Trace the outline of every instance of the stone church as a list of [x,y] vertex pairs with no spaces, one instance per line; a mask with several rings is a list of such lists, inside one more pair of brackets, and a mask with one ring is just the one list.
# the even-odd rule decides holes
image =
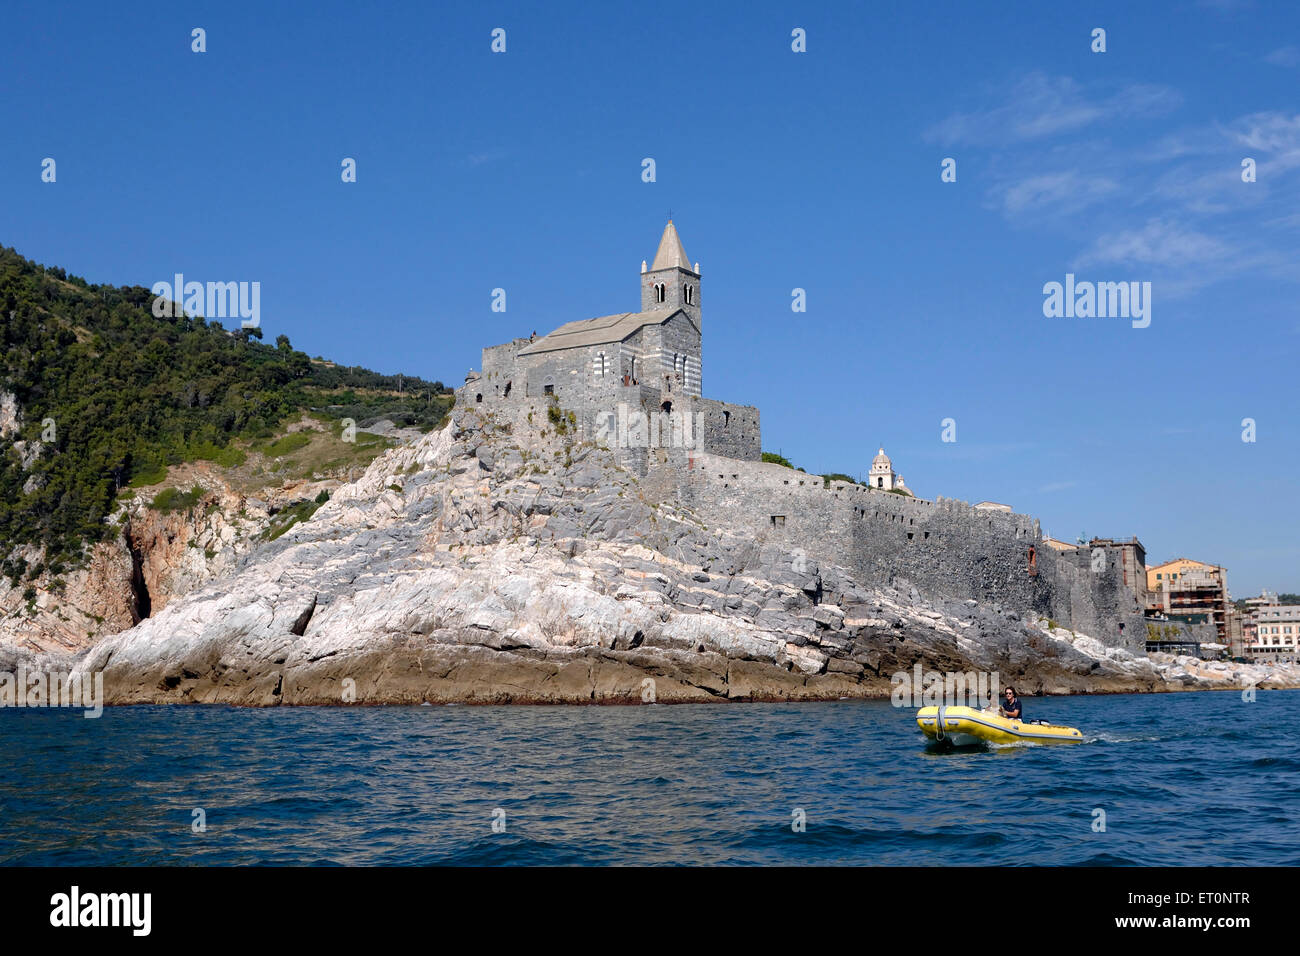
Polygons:
[[[461,400],[501,412],[526,408],[543,411],[553,402],[566,413],[573,412],[580,436],[633,449],[633,464],[644,464],[645,454],[637,448],[657,448],[705,452],[745,460],[762,459],[758,409],[702,398],[702,319],[699,263],[691,263],[672,220],[666,224],[653,261],[640,263],[640,311],[620,313],[570,322],[541,337],[535,335],[482,349],[482,372],[471,372],[460,390]],[[645,435],[621,426],[629,418],[651,423]]]
[[[479,407],[495,424],[522,435],[531,430],[555,431],[569,440],[593,441],[611,449],[618,464],[643,478],[638,490],[649,500],[684,507],[711,527],[741,529],[757,546],[756,554],[789,558],[792,581],[805,581],[821,563],[849,568],[859,581],[905,584],[927,594],[958,600],[987,601],[1059,621],[1109,645],[1142,648],[1143,610],[1127,583],[1125,566],[1108,554],[1104,568],[1094,568],[1088,548],[1062,552],[1045,547],[1037,520],[1002,507],[991,510],[959,501],[914,497],[882,447],[873,459],[868,486],[811,474],[762,461],[759,410],[703,397],[701,270],[688,258],[674,223],[667,223],[653,260],[639,269],[640,310],[570,322],[541,337],[533,335],[483,349],[481,371],[472,371],[457,393],[457,405]],[[832,613],[809,621],[820,640],[833,641],[839,616]],[[761,627],[763,609],[754,607],[753,618]]]

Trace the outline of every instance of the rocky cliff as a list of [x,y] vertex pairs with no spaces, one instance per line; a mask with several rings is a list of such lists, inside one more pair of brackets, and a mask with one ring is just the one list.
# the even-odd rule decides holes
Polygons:
[[1164,690],[1196,686],[1300,686],[1295,669],[1197,666],[1188,661],[1152,660],[1025,618],[1018,610],[972,601],[929,600],[910,586],[878,587],[835,565],[798,561],[741,529],[712,526],[685,508],[658,503],[606,450],[545,426],[512,425],[470,409],[458,409],[444,429],[380,455],[358,481],[344,485],[306,522],[242,555],[231,549],[232,570],[155,610],[152,616],[79,654],[78,669],[103,672],[108,702],[224,702],[250,705],[449,702],[607,702],[811,699],[889,695],[891,675],[920,664],[928,671],[993,671],[1028,692]]
[[[341,483],[337,480],[286,482],[283,487],[266,490],[254,498],[225,483],[217,469],[201,463],[174,469],[173,479],[202,492],[191,506],[162,512],[150,504],[154,488],[124,498],[111,524],[117,531],[110,540],[93,545],[88,560],[78,567],[56,573],[45,571],[32,580],[13,582],[0,577],[0,645],[37,652],[71,653],[89,646],[97,638],[121,632],[164,609],[171,601],[234,570],[240,558],[256,548],[277,512]],[[42,565],[42,551],[29,545],[14,552],[32,566]]]
[[[362,442],[338,440],[321,421],[306,415],[283,423],[283,433],[257,449],[250,446],[241,463],[224,465],[202,459],[170,466],[158,484],[121,490],[107,519],[110,536],[90,547],[86,559],[71,566],[51,561],[42,546],[19,545],[5,551],[8,566],[20,569],[16,577],[0,574],[0,647],[35,653],[71,654],[161,611],[168,603],[211,581],[233,572],[241,559],[294,520],[312,511],[318,494],[328,493],[357,474],[391,443],[419,438],[420,431],[398,428],[385,419],[374,423]],[[0,441],[12,435],[22,419],[11,394],[0,391]],[[41,455],[41,442],[13,442],[25,470]],[[275,446],[294,441],[290,454],[276,455]],[[44,478],[34,471],[28,482]]]

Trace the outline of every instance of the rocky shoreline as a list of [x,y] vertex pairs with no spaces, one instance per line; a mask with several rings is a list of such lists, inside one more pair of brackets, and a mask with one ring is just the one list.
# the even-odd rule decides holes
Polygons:
[[618,467],[609,451],[546,429],[516,429],[472,409],[456,409],[446,428],[380,455],[359,480],[340,487],[312,518],[241,558],[233,571],[171,601],[157,614],[76,654],[27,655],[47,667],[103,675],[106,704],[207,703],[252,706],[362,704],[616,704],[751,701],[807,701],[889,697],[898,671],[993,672],[1026,694],[1157,692],[1202,689],[1300,687],[1300,667],[1213,664],[1188,658],[1141,657],[1027,617],[1016,609],[926,598],[905,581],[863,582],[843,567],[790,562],[788,554],[734,529],[710,527],[698,516],[648,495],[636,476]]

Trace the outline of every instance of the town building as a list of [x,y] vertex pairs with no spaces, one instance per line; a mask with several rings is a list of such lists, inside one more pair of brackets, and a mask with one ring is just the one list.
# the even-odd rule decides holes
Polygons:
[[1192,559],[1178,558],[1146,569],[1147,615],[1190,624],[1210,624],[1214,626],[1219,642],[1232,651],[1232,631],[1240,632],[1239,622],[1234,626],[1235,609],[1231,606],[1225,568]]
[[1043,540],[1043,544],[1059,552],[1068,552],[1077,550],[1078,545],[1060,540],[1049,536],[1044,536]]
[[1300,652],[1300,605],[1258,605],[1254,610],[1254,633],[1251,641],[1246,647],[1246,655],[1257,661],[1296,661]]
[[1249,655],[1251,647],[1255,645],[1257,636],[1258,613],[1261,608],[1278,606],[1280,602],[1276,593],[1263,590],[1259,596],[1243,599],[1244,609],[1239,616],[1241,624],[1243,655]]
[[1276,593],[1263,590],[1259,596],[1252,597],[1244,599],[1243,603],[1246,605],[1248,611],[1254,611],[1261,607],[1272,606],[1277,606],[1280,602]]

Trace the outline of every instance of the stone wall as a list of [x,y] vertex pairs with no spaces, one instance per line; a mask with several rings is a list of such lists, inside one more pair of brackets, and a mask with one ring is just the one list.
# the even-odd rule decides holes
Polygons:
[[[689,319],[681,313],[662,325],[647,325],[624,341],[524,355],[517,354],[531,343],[527,338],[483,349],[482,388],[475,387],[471,400],[489,402],[545,396],[548,384],[563,404],[573,408],[585,408],[607,400],[615,388],[621,385],[625,372],[642,384],[676,395],[699,396],[701,380],[700,335]],[[507,382],[511,385],[510,397],[504,394]]]
[[482,372],[475,386],[468,382],[465,391],[474,391],[469,397],[472,402],[481,393],[484,402],[490,403],[504,398],[507,384],[511,386],[510,396],[520,396],[525,385],[523,371],[516,362],[519,350],[527,346],[530,340],[526,338],[519,338],[507,343],[482,349]]
[[[965,502],[911,498],[795,471],[779,465],[702,455],[686,461],[649,462],[650,486],[674,497],[705,521],[747,528],[759,542],[787,549],[794,570],[802,563],[835,563],[850,567],[867,582],[915,586],[921,594],[951,599],[969,599],[1051,619],[1112,645],[1141,650],[1145,635],[1142,614],[1115,561],[1098,569],[1043,546],[1037,521],[1029,516],[975,509]],[[1035,558],[1031,574],[1029,553],[1032,546]]]
[[[701,362],[701,344],[699,332],[685,315],[678,314],[660,326],[649,326],[644,329],[644,369],[640,381],[668,393],[697,396],[701,394],[702,375]],[[674,359],[683,356],[685,369],[674,368]]]
[[705,452],[738,460],[756,462],[761,462],[761,434],[759,410],[755,407],[738,405],[703,398],[693,401],[693,408],[702,423],[701,447]]
[[[827,563],[850,567],[864,582],[913,587],[927,597],[976,601],[1051,620],[1108,644],[1143,653],[1145,618],[1131,587],[1125,584],[1121,549],[1101,549],[1096,561],[1091,548],[1060,552],[1044,545],[1037,520],[1024,514],[978,509],[963,501],[919,499],[813,475],[761,461],[761,433],[757,408],[674,395],[671,416],[659,415],[664,394],[648,385],[618,386],[606,390],[557,389],[555,404],[565,413],[574,412],[573,438],[614,448],[618,463],[641,477],[650,497],[686,506],[707,523],[746,529],[758,543],[785,549],[792,565]],[[522,429],[548,427],[551,398],[540,394],[493,405],[493,416]],[[682,416],[689,417],[689,442],[682,443]],[[461,393],[463,401],[478,383],[468,383]]]
[[[684,269],[675,267],[642,273],[640,277],[641,295],[641,312],[667,308],[680,308],[691,312],[698,328],[702,329],[700,318],[702,310],[700,294],[700,277]],[[654,291],[654,286],[659,283],[664,284],[666,294],[663,302],[659,301]],[[693,302],[687,303],[685,291],[689,286]]]

